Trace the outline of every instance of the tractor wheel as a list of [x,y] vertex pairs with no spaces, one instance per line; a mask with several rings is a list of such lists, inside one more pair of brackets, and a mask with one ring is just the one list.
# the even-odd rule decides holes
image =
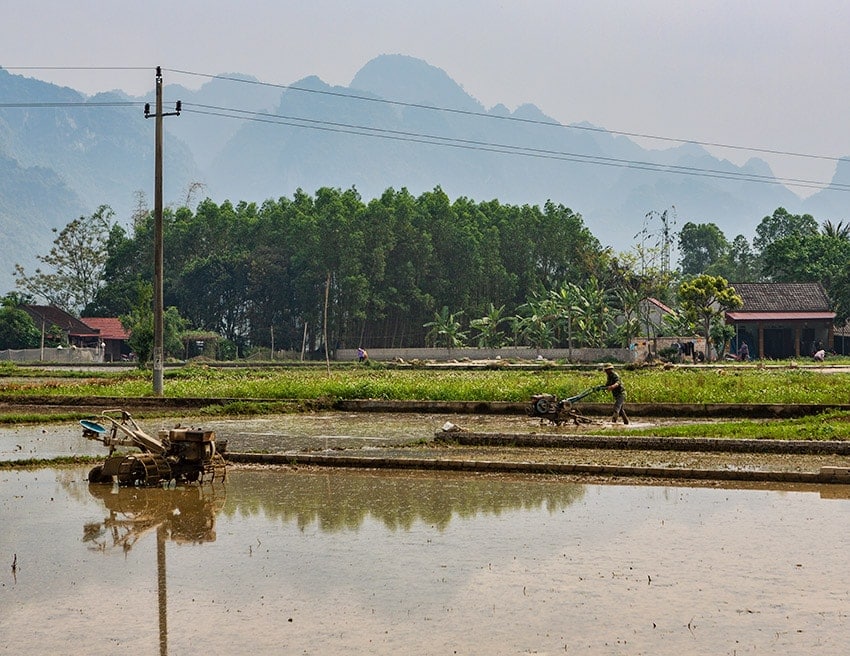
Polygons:
[[91,469],[88,475],[88,480],[89,484],[94,484],[111,483],[113,478],[109,477],[107,481],[106,478],[102,473],[103,467],[102,465],[97,465]]
[[535,409],[538,414],[543,415],[548,414],[550,407],[549,399],[541,398],[536,401],[535,405]]

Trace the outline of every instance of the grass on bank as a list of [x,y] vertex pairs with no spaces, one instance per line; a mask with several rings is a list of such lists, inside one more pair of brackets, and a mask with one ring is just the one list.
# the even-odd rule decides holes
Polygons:
[[850,414],[838,411],[830,411],[815,415],[791,419],[747,420],[720,421],[707,423],[682,421],[675,424],[656,426],[651,428],[622,430],[616,429],[612,433],[633,436],[750,439],[758,439],[800,441],[843,441],[850,440]]
[[[403,369],[375,366],[352,366],[325,368],[218,368],[198,366],[187,366],[177,369],[166,369],[164,377],[164,396],[169,397],[290,400],[359,399],[525,402],[534,394],[546,392],[565,398],[605,381],[602,371],[551,367],[534,370],[491,369],[467,370],[421,368]],[[754,367],[619,368],[630,403],[711,403],[850,404],[850,372],[827,373],[801,367],[765,368]],[[21,379],[13,376],[0,377],[0,394],[24,397],[45,395],[111,397],[152,397],[151,372],[141,370],[82,377],[77,376]],[[586,401],[606,401],[610,396],[598,392]]]
[[[327,406],[335,399],[358,399],[526,402],[534,394],[546,392],[566,398],[605,381],[603,373],[596,369],[579,370],[547,366],[534,371],[499,368],[467,370],[348,365],[333,367],[329,373],[325,367],[261,368],[220,368],[193,366],[165,370],[164,396],[169,397],[210,398],[211,403],[197,411],[204,416],[235,416],[304,411]],[[745,367],[618,368],[627,389],[628,403],[715,404],[729,403],[784,404],[850,404],[850,372],[825,372],[795,366],[771,368],[753,366]],[[652,435],[656,436],[828,440],[850,439],[850,417],[847,413],[830,412],[799,419],[754,421],[682,422],[645,429],[631,428],[626,431],[606,427],[606,434]],[[151,372],[142,370],[100,373],[96,376],[58,376],[54,370],[49,377],[30,376],[24,380],[6,365],[0,373],[0,394],[22,397],[50,396],[131,398],[152,396]],[[86,413],[14,413],[0,413],[0,424],[77,420],[91,416]],[[598,392],[583,401],[609,403],[610,393]],[[174,411],[154,410],[138,413],[142,416],[170,415]],[[215,403],[212,399],[229,399],[224,403]]]

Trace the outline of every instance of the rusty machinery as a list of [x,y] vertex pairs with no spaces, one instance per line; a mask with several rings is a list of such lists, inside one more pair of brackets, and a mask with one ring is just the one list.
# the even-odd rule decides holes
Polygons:
[[541,394],[533,395],[527,411],[529,416],[541,418],[557,425],[571,421],[577,425],[581,423],[591,423],[591,419],[578,413],[573,405],[580,400],[596,392],[606,389],[606,385],[599,385],[587,389],[577,395],[563,399],[559,399],[553,394]]
[[[104,463],[96,466],[89,472],[89,484],[118,482],[119,486],[156,486],[174,481],[180,483],[224,480],[227,471],[223,454],[227,442],[216,443],[214,431],[179,427],[168,430],[160,430],[155,438],[144,432],[128,412],[119,409],[102,411],[99,419],[108,426],[89,420],[80,420],[84,437],[98,441],[109,448],[109,454]],[[130,453],[116,452],[117,447],[133,447],[139,451]]]

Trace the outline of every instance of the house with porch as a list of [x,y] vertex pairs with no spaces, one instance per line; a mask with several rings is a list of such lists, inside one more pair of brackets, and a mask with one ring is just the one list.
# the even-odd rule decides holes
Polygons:
[[742,341],[747,343],[751,357],[761,359],[780,359],[793,357],[810,356],[821,347],[830,351],[833,347],[835,313],[832,309],[824,288],[818,283],[730,283],[743,301],[743,307],[725,313],[726,323],[735,327],[732,349],[736,353]]
[[123,327],[118,318],[77,318],[56,306],[32,305],[22,305],[21,308],[29,314],[37,327],[42,333],[42,341],[47,340],[67,345],[72,349],[84,349],[92,351],[90,357],[103,362],[117,362],[131,358],[131,350],[128,343],[130,335]]
[[85,317],[80,320],[98,333],[100,342],[99,346],[103,355],[103,362],[116,362],[132,359],[132,353],[128,341],[131,335],[123,326],[119,318],[103,317]]

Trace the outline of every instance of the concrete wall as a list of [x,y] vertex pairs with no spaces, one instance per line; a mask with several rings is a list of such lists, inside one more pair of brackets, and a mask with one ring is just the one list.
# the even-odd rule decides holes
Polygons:
[[8,350],[0,351],[0,360],[8,360],[16,362],[39,362],[37,361],[60,363],[103,362],[103,353],[99,349],[89,348],[69,347],[65,348],[52,348],[36,349]]
[[[525,347],[490,349],[472,347],[451,349],[442,348],[368,349],[369,359],[377,361],[393,361],[399,359],[406,361],[418,360],[425,361],[504,360],[537,360],[538,356],[549,361],[561,360],[590,363],[608,361],[623,363],[633,362],[637,354],[636,350],[622,349],[597,349],[583,348],[563,349],[533,349]],[[357,359],[357,349],[337,349],[335,359],[339,361],[352,361]]]
[[[369,358],[376,361],[392,361],[398,359],[406,361],[419,360],[425,361],[478,360],[537,360],[540,355],[544,360],[583,363],[595,363],[609,361],[623,363],[642,362],[646,360],[649,353],[654,354],[679,342],[695,342],[695,350],[705,352],[705,339],[698,337],[661,337],[653,339],[640,338],[634,342],[631,349],[616,348],[535,349],[527,347],[510,347],[491,349],[469,347],[453,349],[440,348],[368,349]],[[335,359],[339,361],[352,361],[357,359],[357,349],[337,349]]]

